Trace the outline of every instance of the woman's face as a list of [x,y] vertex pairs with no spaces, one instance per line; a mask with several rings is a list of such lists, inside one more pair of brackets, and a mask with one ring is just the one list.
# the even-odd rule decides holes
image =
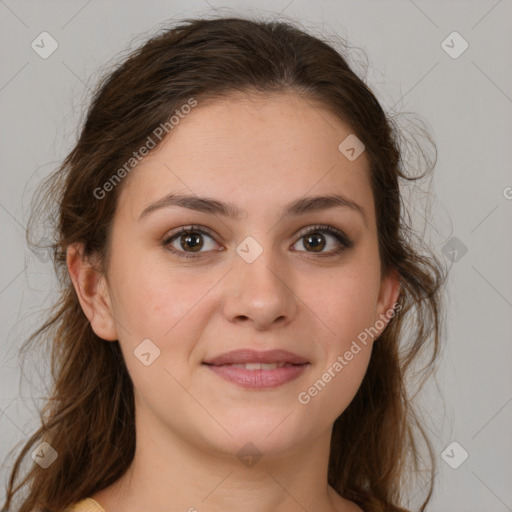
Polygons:
[[[175,126],[166,140],[128,175],[122,185],[113,226],[108,274],[90,302],[80,299],[96,333],[107,341],[118,339],[134,386],[138,427],[156,437],[180,438],[195,446],[235,454],[249,442],[262,454],[285,453],[329,433],[333,423],[351,402],[365,375],[372,348],[372,333],[377,337],[387,324],[382,319],[398,299],[398,280],[380,274],[375,212],[365,152],[354,159],[360,147],[350,139],[339,147],[352,131],[330,113],[292,93],[276,95],[237,97],[196,107]],[[242,364],[261,361],[255,354],[223,360],[241,366],[204,364],[225,353],[242,349],[259,352],[278,350],[288,351],[307,363],[275,369]],[[330,200],[311,202],[312,197],[342,195],[348,205]],[[179,205],[163,201],[169,195],[190,196]],[[332,234],[314,225],[328,225],[341,234],[341,242]],[[191,233],[172,237],[180,228],[192,226]],[[269,355],[283,365],[290,356]],[[113,320],[103,313],[108,308]]]

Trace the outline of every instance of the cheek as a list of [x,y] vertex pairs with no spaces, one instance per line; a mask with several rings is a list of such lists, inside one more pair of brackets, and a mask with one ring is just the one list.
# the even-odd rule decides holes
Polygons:
[[334,349],[341,351],[346,350],[350,343],[374,323],[379,289],[379,277],[371,267],[364,267],[359,268],[343,268],[318,282],[321,287],[314,288],[305,283],[301,295],[307,305],[311,304],[311,308],[319,320],[317,324],[322,330],[321,338],[327,343],[326,348],[330,353]]
[[117,292],[115,296],[116,313],[119,321],[126,325],[127,330],[140,336],[162,339],[183,318],[192,310],[194,306],[207,292],[211,284],[206,280],[198,280],[190,273],[179,271],[171,268],[154,265],[136,265],[136,271],[132,265],[124,267],[120,263],[116,268],[112,281],[114,288]]
[[[159,350],[158,356],[151,365],[153,369],[161,367],[167,369],[180,378],[184,378],[195,346],[201,337],[216,306],[212,291],[220,276],[208,275],[204,274],[200,279],[193,268],[177,270],[150,265],[146,268],[138,267],[137,272],[125,272],[119,267],[118,271],[123,280],[118,280],[116,312],[122,327],[118,329],[119,338],[124,354],[128,357],[127,366],[135,373],[134,380],[138,380],[137,375],[141,372],[140,363],[133,355],[143,340],[149,339]],[[150,376],[155,372],[145,372]],[[164,380],[169,378],[162,373]]]
[[356,394],[365,376],[372,351],[372,339],[368,333],[368,328],[372,326],[375,301],[373,294],[369,294],[366,288],[352,289],[350,294],[340,293],[339,289],[335,289],[337,299],[323,305],[322,321],[317,322],[318,331],[317,342],[321,347],[318,364],[302,393],[297,397],[300,407],[306,407],[312,417],[321,418],[327,427],[347,408]]
[[[185,276],[181,273],[153,267],[144,269],[139,266],[137,272],[128,272],[118,268],[119,276],[123,276],[117,282],[116,316],[119,320],[117,329],[120,343],[129,373],[139,393],[146,397],[157,397],[162,390],[179,393],[179,387],[166,370],[181,381],[186,373],[187,363],[206,321],[205,306],[209,303],[207,299],[208,290],[215,284],[205,280],[196,280],[191,276]],[[136,355],[148,352],[150,361],[148,366]]]
[[[358,390],[365,375],[371,355],[372,347],[371,329],[374,325],[379,286],[378,266],[360,260],[349,266],[341,267],[326,278],[317,281],[321,286],[321,291],[316,287],[316,294],[304,283],[303,292],[304,302],[311,307],[317,318],[317,342],[321,347],[319,365],[309,384],[309,388],[302,390],[304,394],[299,398],[299,402],[317,414],[325,416],[326,421],[334,421],[350,403]],[[307,298],[304,290],[309,290]]]

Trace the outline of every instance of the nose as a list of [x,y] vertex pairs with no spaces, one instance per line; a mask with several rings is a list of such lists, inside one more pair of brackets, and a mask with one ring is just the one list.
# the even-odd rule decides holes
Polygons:
[[224,314],[229,321],[236,323],[251,323],[256,330],[264,330],[278,324],[282,327],[292,321],[297,312],[297,297],[293,291],[290,274],[286,272],[283,262],[278,263],[277,258],[273,258],[270,250],[264,252],[250,264],[237,255],[234,260],[232,270],[228,275],[224,305]]

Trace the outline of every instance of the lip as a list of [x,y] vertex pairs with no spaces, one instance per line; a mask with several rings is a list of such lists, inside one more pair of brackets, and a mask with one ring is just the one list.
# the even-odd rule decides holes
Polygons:
[[279,349],[264,351],[257,351],[250,349],[238,349],[220,355],[204,361],[203,364],[218,366],[222,365],[233,364],[258,363],[271,363],[275,362],[282,363],[288,363],[298,365],[309,363],[310,362],[298,355],[285,350]]
[[225,380],[244,388],[263,389],[276,387],[282,385],[295,379],[304,373],[309,364],[305,363],[306,364],[294,365],[267,370],[258,369],[256,370],[249,370],[242,368],[225,365],[216,366],[214,365],[204,365]]
[[[266,351],[257,351],[249,349],[239,349],[219,355],[204,362],[205,366],[225,380],[244,388],[263,389],[277,387],[293,380],[303,374],[310,365],[309,361],[291,352],[279,349]],[[269,364],[275,362],[289,365],[272,369],[257,369],[251,370],[231,365],[251,363],[264,363]]]

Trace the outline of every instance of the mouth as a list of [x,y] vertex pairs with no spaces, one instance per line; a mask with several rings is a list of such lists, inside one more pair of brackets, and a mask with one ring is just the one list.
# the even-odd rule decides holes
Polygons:
[[225,353],[201,363],[210,370],[225,380],[244,388],[263,389],[276,387],[292,381],[302,375],[310,365],[309,361],[293,353],[282,350],[274,350],[262,352],[246,349]]

